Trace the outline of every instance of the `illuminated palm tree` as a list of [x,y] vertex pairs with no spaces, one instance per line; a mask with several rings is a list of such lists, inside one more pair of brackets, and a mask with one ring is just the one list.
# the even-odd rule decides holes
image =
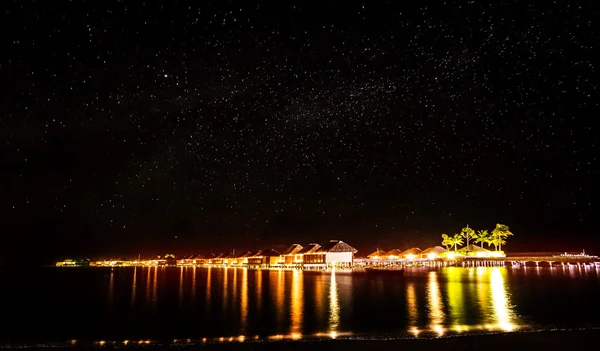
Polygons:
[[443,239],[441,244],[444,246],[445,246],[446,250],[447,250],[453,245],[452,238],[451,238],[446,234],[442,234],[442,239]]
[[455,246],[454,247],[454,250],[457,251],[457,246],[463,244],[463,238],[461,234],[459,233],[458,233],[453,236],[454,237],[449,238],[451,245]]
[[511,236],[514,234],[508,229],[510,228],[506,225],[502,224],[497,223],[499,224],[496,224],[496,228],[492,231],[492,236],[496,242],[497,247],[497,251],[501,250],[502,245],[506,243],[505,239],[509,236]]
[[467,226],[462,229],[460,235],[464,238],[466,239],[466,244],[467,248],[469,246],[469,242],[471,238],[475,238],[475,232],[471,227],[470,229],[467,223]]
[[506,244],[506,240],[502,237],[498,236],[494,237],[490,237],[488,240],[488,243],[492,245],[494,245],[496,251],[499,251],[499,248],[504,244]]
[[488,243],[489,246],[489,244],[487,239],[489,238],[489,234],[488,230],[480,230],[475,234],[475,238],[474,242],[476,243],[480,243],[482,249],[484,243]]

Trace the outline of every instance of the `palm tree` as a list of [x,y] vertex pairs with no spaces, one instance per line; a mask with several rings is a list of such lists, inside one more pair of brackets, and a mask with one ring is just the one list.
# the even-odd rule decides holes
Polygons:
[[497,223],[499,224],[496,224],[496,228],[492,231],[492,236],[496,240],[497,244],[497,251],[501,251],[502,244],[506,243],[505,239],[509,236],[511,236],[514,234],[508,229],[510,228],[506,225],[502,224]]
[[461,234],[459,232],[452,237],[448,239],[450,239],[451,246],[452,245],[454,246],[454,250],[457,251],[457,246],[463,244],[463,238]]
[[488,240],[488,243],[492,245],[494,245],[496,251],[499,251],[499,247],[501,247],[501,245],[506,244],[506,240],[502,237],[498,236],[494,237],[490,237]]
[[489,234],[488,230],[480,230],[476,233],[474,242],[476,243],[480,243],[481,244],[481,248],[483,248],[483,244],[486,243],[489,236]]
[[453,245],[452,238],[451,238],[446,234],[442,234],[442,237],[443,239],[441,244],[444,246],[445,246],[446,250],[447,250]]
[[467,223],[467,226],[463,228],[462,229],[460,235],[466,239],[466,244],[467,248],[469,246],[469,242],[471,238],[475,238],[475,232],[471,227],[470,229]]
[[496,246],[494,237],[491,235],[490,235],[485,239],[485,243],[489,246],[487,247],[491,247],[492,245]]

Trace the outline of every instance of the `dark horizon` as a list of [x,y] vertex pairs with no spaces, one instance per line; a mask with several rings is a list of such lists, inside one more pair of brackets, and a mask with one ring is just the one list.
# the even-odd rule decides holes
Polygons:
[[497,222],[508,225],[515,234],[506,245],[506,251],[598,251],[597,228],[598,129],[593,120],[599,111],[597,74],[598,36],[593,27],[600,11],[597,1],[561,1],[533,5],[513,0],[491,5],[458,1],[435,5],[393,3],[375,4],[336,4],[203,2],[188,7],[176,2],[149,4],[9,1],[1,15],[5,56],[0,62],[0,76],[5,84],[0,133],[2,237],[0,241],[0,264],[9,264],[25,256],[44,263],[65,256],[182,252],[229,248],[261,249],[276,245],[340,239],[364,252],[379,247],[438,246],[442,233],[454,234],[467,224],[477,229],[492,229]]

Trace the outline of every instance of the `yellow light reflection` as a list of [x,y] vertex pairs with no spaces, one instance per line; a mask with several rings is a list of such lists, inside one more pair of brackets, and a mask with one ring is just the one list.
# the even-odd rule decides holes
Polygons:
[[133,276],[132,288],[131,299],[131,303],[132,305],[135,303],[136,297],[136,293],[137,285],[136,281],[137,277],[137,267],[134,267]]
[[152,293],[152,300],[153,304],[156,304],[157,300],[157,291],[158,287],[157,280],[158,267],[155,267],[154,270],[153,280]]
[[491,269],[491,293],[493,312],[494,319],[499,328],[505,331],[511,331],[515,329],[515,325],[513,323],[512,318],[514,314],[510,305],[509,298],[506,288],[504,278],[502,273],[507,271],[504,268],[503,272],[498,266]]
[[191,296],[192,302],[195,302],[196,300],[196,281],[197,271],[196,267],[193,267],[192,270],[192,291]]
[[229,296],[228,295],[229,291],[228,286],[228,268],[226,267],[224,268],[223,269],[223,311],[226,311],[228,304],[228,300]]
[[255,271],[256,277],[256,300],[257,310],[261,312],[262,302],[262,289],[263,271],[261,270],[257,270]]
[[248,307],[248,279],[247,268],[242,268],[241,294],[240,301],[240,308],[241,322],[242,334],[245,333],[247,325]]
[[290,334],[294,335],[298,335],[302,332],[303,312],[303,271],[295,269],[292,276],[291,308],[291,330]]
[[237,282],[237,273],[238,269],[237,268],[233,268],[232,287],[232,296],[231,300],[232,306],[234,309],[237,308],[238,297]]
[[179,288],[179,292],[178,296],[179,306],[181,307],[183,303],[183,278],[184,268],[180,266]]
[[274,274],[277,274],[277,280],[273,279],[273,281],[275,284],[275,301],[277,313],[276,317],[279,325],[283,322],[284,312],[285,308],[284,303],[285,297],[284,292],[285,294],[285,272],[280,269]]
[[450,324],[455,325],[465,325],[465,306],[462,277],[463,273],[468,272],[461,268],[450,267],[446,271],[448,280],[447,281],[447,291],[448,303],[450,311]]
[[212,268],[210,267],[208,267],[207,272],[206,291],[206,296],[207,306],[210,306],[211,294],[211,273]]
[[108,290],[109,298],[109,302],[112,304],[114,300],[114,271],[111,269],[109,281],[109,286]]
[[324,287],[324,282],[326,275],[317,275],[315,281],[315,289],[314,293],[315,299],[315,306],[314,310],[318,316],[318,320],[324,320],[324,315],[327,310],[326,301],[326,296],[327,292]]
[[146,267],[147,271],[146,288],[146,301],[150,301],[151,291],[151,272],[152,268],[150,267]]
[[443,335],[444,330],[442,326],[444,321],[445,317],[443,310],[443,305],[442,298],[438,281],[437,272],[430,272],[429,275],[427,289],[428,309],[431,328],[433,330],[439,335]]
[[406,286],[407,305],[409,320],[409,326],[415,327],[418,323],[418,306],[416,294],[415,289],[415,284],[412,282],[408,282]]
[[335,269],[332,269],[331,274],[330,282],[329,301],[329,313],[330,311],[329,320],[329,331],[332,338],[336,337],[339,326],[340,312],[340,308],[338,294],[337,286]]

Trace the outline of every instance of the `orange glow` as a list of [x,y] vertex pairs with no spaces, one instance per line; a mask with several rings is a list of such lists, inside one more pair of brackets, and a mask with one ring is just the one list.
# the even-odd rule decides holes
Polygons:
[[331,274],[330,282],[329,303],[329,330],[333,338],[337,337],[338,326],[339,328],[340,311],[340,307],[338,295],[336,278],[335,269],[332,269]]
[[157,301],[157,292],[158,286],[157,279],[158,267],[155,267],[154,270],[153,284],[152,291],[152,301],[155,305]]
[[257,310],[261,311],[262,301],[262,274],[263,274],[262,270],[257,270],[255,271],[256,277],[256,300]]
[[277,281],[275,297],[277,309],[278,309],[277,316],[278,321],[283,321],[283,314],[285,309],[284,305],[285,295],[285,272],[282,270],[278,270],[277,275],[278,277]]
[[441,326],[444,321],[445,316],[443,311],[443,307],[442,298],[438,281],[437,272],[430,272],[428,281],[427,290],[429,316],[431,327],[438,335],[442,335],[444,330],[442,326]]
[[131,296],[131,300],[132,304],[135,302],[136,298],[136,291],[137,283],[136,285],[137,273],[137,267],[135,267],[133,273],[132,292]]
[[226,266],[223,270],[223,310],[226,310],[227,306],[227,303],[229,299],[228,294],[229,294],[228,281],[228,272],[229,270]]
[[183,278],[184,268],[182,267],[180,268],[179,287],[179,292],[178,297],[180,307],[181,306],[183,302]]
[[411,282],[406,284],[406,292],[407,298],[406,298],[408,310],[409,322],[410,325],[417,325],[418,319],[418,309],[417,300],[414,283]]
[[407,254],[406,257],[408,260],[411,260],[415,258],[415,255],[413,254]]
[[240,301],[241,324],[242,328],[242,332],[245,332],[247,322],[248,308],[248,279],[247,268],[242,268],[241,294]]
[[302,330],[303,312],[303,272],[299,270],[295,269],[292,276],[291,317],[291,334],[300,334]]
[[108,291],[109,297],[109,302],[112,303],[114,299],[114,273],[112,270],[110,274],[109,285],[109,293]]

